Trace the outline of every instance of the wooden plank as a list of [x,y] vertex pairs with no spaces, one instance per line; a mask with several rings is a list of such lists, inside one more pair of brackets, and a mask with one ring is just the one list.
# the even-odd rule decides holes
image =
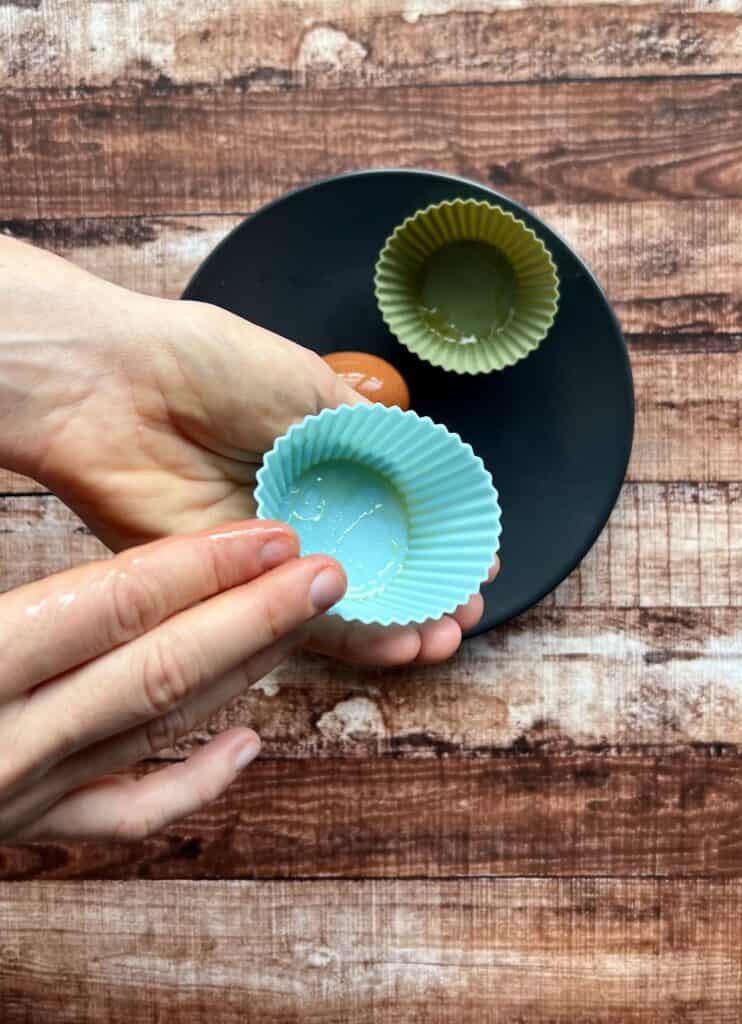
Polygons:
[[474,756],[535,746],[561,752],[607,746],[622,748],[636,744],[668,746],[719,742],[742,746],[742,697],[738,665],[742,656],[742,611],[711,609],[667,609],[583,610],[541,607],[483,637],[468,640],[454,659],[439,666],[382,673],[304,657],[288,661],[222,711],[178,747],[180,755],[224,728],[248,724],[261,733],[268,756],[291,758],[397,756],[431,757],[447,752]]
[[[606,530],[571,578],[559,588],[549,602],[563,608],[690,607],[713,607],[738,608],[742,602],[742,483],[679,483],[661,484],[637,483],[626,485]],[[21,495],[0,498],[0,565],[3,571],[2,589],[9,589],[37,577],[95,558],[106,556],[106,550],[70,511],[50,495]]]
[[539,211],[583,256],[601,280],[627,333],[644,335],[739,334],[742,327],[742,289],[737,269],[730,270],[729,263],[734,242],[734,222],[742,208],[735,200],[712,200],[705,202],[609,202],[545,205]]
[[[742,200],[727,199],[677,204],[661,200],[638,203],[607,202],[540,204],[535,209],[581,253],[603,283],[628,334],[693,337],[702,340],[707,334],[742,335],[742,257],[737,241],[737,226],[742,215]],[[242,216],[236,214],[205,216],[14,220],[0,225],[5,232],[53,250],[97,274],[133,290],[177,298],[197,266]]]
[[174,0],[141,0],[135,6],[66,0],[45,6],[32,1],[11,4],[4,25],[11,57],[0,70],[2,88],[106,86],[125,80],[155,81],[164,77],[180,85],[236,81],[249,90],[360,86],[399,87],[431,82],[459,83],[586,78],[733,73],[742,71],[742,25],[736,0],[701,0],[610,5],[603,2],[570,3],[565,0],[520,0],[516,3],[478,0],[369,0],[351,5],[339,0],[252,0],[248,16],[239,0],[226,0],[185,7]]
[[[713,351],[714,339],[702,338],[706,351],[689,351],[681,344],[664,350],[636,345],[631,348],[637,404],[637,421],[633,455],[628,472],[628,480],[636,483],[677,482],[672,500],[695,505],[695,495],[701,493],[686,485],[686,480],[704,483],[702,501],[708,506],[702,518],[709,528],[724,529],[724,509],[735,505],[738,495],[733,485],[742,475],[742,420],[740,416],[740,397],[742,393],[742,351]],[[26,478],[0,472],[0,493],[42,491],[41,487]],[[646,490],[646,500],[663,505],[669,499],[662,489]],[[714,550],[715,537],[708,535],[709,553]],[[626,543],[621,546],[619,557],[624,557]],[[628,515],[632,506],[624,504]],[[728,578],[729,569],[721,568]]]
[[422,878],[524,876],[740,877],[742,860],[742,754],[720,747],[672,752],[660,749],[621,754],[590,751],[560,754],[522,744],[500,755],[470,757],[259,760],[214,805],[154,838],[131,844],[42,844],[0,848],[0,878],[7,880],[99,878],[203,879],[212,878]]
[[637,403],[635,442],[628,478],[637,481],[673,481],[690,480],[722,482],[739,478],[742,453],[742,421],[740,417],[740,398],[742,383],[742,352],[685,352],[680,345],[674,352],[631,350]]
[[109,557],[110,553],[66,506],[53,497],[41,494],[24,496],[0,497],[0,591],[7,590],[43,576],[98,558]]
[[[732,226],[742,214],[741,202],[688,203],[687,215],[679,225],[671,203],[572,205],[544,209],[553,225],[572,239],[601,275],[628,332],[643,335],[631,344],[638,404],[637,438],[629,478],[642,481],[671,480],[735,481],[739,476],[740,434],[739,410],[742,316],[742,262]],[[124,286],[177,296],[195,266],[233,223],[232,217],[13,222],[7,231],[43,244]],[[35,489],[25,479],[1,476],[0,491]],[[662,263],[659,254],[663,252],[670,262]]]
[[[183,752],[219,729],[247,723],[258,729],[271,755],[304,758],[391,753],[430,754],[443,747],[465,752],[508,748],[533,735],[563,749],[601,744],[742,743],[742,698],[734,666],[742,654],[742,494],[735,484],[733,502],[726,501],[732,488],[647,486],[627,488],[607,531],[576,573],[533,612],[487,636],[468,642],[455,660],[433,668],[381,674],[315,659],[291,660],[216,717],[179,749]],[[107,553],[55,498],[4,498],[0,554],[4,589]]]
[[[305,758],[387,753],[432,754],[441,746],[463,752],[508,748],[533,735],[563,749],[601,744],[719,742],[742,743],[742,697],[733,665],[742,655],[742,503],[739,484],[733,488],[644,486],[628,488],[606,532],[575,574],[533,612],[485,637],[470,641],[453,661],[434,668],[382,674],[313,659],[291,660],[221,713],[180,748],[181,753],[219,729],[248,723],[259,730],[270,754]],[[4,588],[107,554],[105,550],[55,498],[6,498],[0,549]]]
[[0,496],[11,494],[45,493],[45,489],[35,481],[28,478],[1,468],[0,469]]
[[511,879],[499,882],[473,881],[345,884],[151,883],[5,886],[0,892],[0,915],[4,944],[0,981],[4,1024],[53,1020],[58,1024],[84,1024],[106,1020],[208,1024],[217,1012],[220,1024],[255,1024],[268,1020],[322,1024],[447,1024],[460,1020],[513,1024],[734,1024],[742,1011],[742,885],[738,882],[693,883],[581,879],[557,881]]
[[[627,479],[637,483],[698,481],[708,485],[706,495],[713,510],[721,503],[734,504],[738,494],[723,485],[735,483],[742,475],[742,419],[739,412],[742,390],[742,347],[733,342],[733,350],[716,350],[716,337],[700,336],[686,344],[679,339],[662,348],[651,339],[631,344],[631,353],[637,404],[637,415],[634,448]],[[0,494],[40,492],[44,489],[34,481],[0,470]],[[664,502],[663,492],[658,492],[658,500]],[[680,487],[679,494],[691,494]],[[681,502],[694,499],[681,496]]]
[[692,607],[737,605],[742,552],[742,490],[737,483],[707,484],[646,484],[626,485],[607,527],[592,550],[573,574],[555,593],[555,604],[566,607],[612,607],[642,606]]
[[529,204],[659,199],[738,198],[742,195],[742,82],[736,78],[595,82],[587,92],[580,83],[410,87],[394,91],[369,88],[253,93],[239,85],[180,87],[161,81],[97,90],[25,90],[0,96],[0,122],[3,126],[1,218],[194,213],[252,209],[284,190],[325,175],[363,166],[426,166],[489,181]]

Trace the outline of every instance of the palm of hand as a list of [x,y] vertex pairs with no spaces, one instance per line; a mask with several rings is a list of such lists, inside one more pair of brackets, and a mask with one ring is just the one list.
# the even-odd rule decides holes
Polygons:
[[[160,302],[146,337],[107,355],[107,372],[83,393],[48,452],[46,474],[49,483],[114,551],[168,534],[195,530],[255,515],[254,480],[263,455],[290,424],[322,408],[360,399],[312,353],[213,307],[189,303]],[[477,595],[453,615],[416,627],[376,627],[344,623],[333,617],[321,619],[306,640],[312,649],[349,660],[381,665],[443,660],[456,650],[463,630],[472,627],[482,614],[481,596]]]

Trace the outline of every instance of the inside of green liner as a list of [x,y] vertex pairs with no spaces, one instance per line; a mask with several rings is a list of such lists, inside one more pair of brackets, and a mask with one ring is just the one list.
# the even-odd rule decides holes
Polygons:
[[452,242],[435,251],[425,260],[419,273],[417,287],[421,318],[427,327],[449,341],[460,344],[471,344],[492,337],[505,327],[513,315],[516,285],[515,271],[506,256],[494,246],[482,242],[469,240]]

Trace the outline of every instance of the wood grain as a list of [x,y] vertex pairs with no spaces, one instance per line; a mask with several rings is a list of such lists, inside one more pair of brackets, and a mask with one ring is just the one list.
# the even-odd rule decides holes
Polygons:
[[[655,338],[637,339],[629,345],[637,399],[637,423],[634,448],[626,477],[630,482],[651,484],[659,481],[677,486],[633,489],[629,494],[642,503],[642,529],[648,542],[657,536],[657,520],[665,521],[669,502],[695,504],[698,495],[705,511],[698,514],[710,528],[712,520],[725,530],[738,528],[739,493],[735,485],[742,475],[742,348],[735,339],[721,340],[707,336],[696,336],[687,342],[671,337],[663,341]],[[0,514],[8,520],[4,528],[15,530],[10,521],[14,515],[28,516],[33,505],[32,494],[37,493],[43,506],[43,488],[37,482],[0,469]],[[622,517],[612,526],[636,532],[639,526],[628,497],[622,502]],[[633,566],[639,553],[632,541],[619,542],[617,558],[627,556]],[[717,568],[718,587],[730,588],[729,572],[734,570],[726,558]],[[30,499],[17,507],[1,497],[16,494]],[[617,585],[623,594],[627,585],[639,600],[636,581]],[[661,553],[671,541],[667,538],[656,538]],[[708,485],[695,489],[687,481]],[[626,577],[635,569],[625,568]],[[713,546],[715,534],[707,539]],[[702,585],[698,576],[696,590]]]
[[[709,341],[708,334],[732,335],[737,349],[742,331],[742,257],[737,241],[738,225],[742,216],[742,202],[738,198],[708,201],[689,200],[680,207],[668,201],[537,204],[536,211],[572,244],[597,274],[607,291],[627,334],[688,340],[691,335],[701,347],[720,346],[721,340]],[[130,289],[174,298],[179,296],[196,267],[241,218],[239,213],[219,216],[204,216],[9,220],[0,225],[5,232],[51,249],[95,273]]]
[[384,90],[369,88],[253,93],[237,84],[180,87],[160,81],[96,90],[32,90],[4,93],[0,98],[2,196],[1,218],[198,213],[252,209],[285,190],[317,177],[365,166],[422,166],[458,173],[503,187],[510,195],[531,204],[659,199],[732,198],[742,197],[742,80],[732,76],[698,79],[593,82],[588,94],[580,83],[439,86]]
[[[634,450],[626,479],[635,483],[709,483],[704,501],[716,506],[721,502],[735,507],[738,495],[733,485],[742,477],[742,420],[740,416],[740,397],[742,393],[742,347],[735,336],[727,339],[708,335],[670,335],[662,338],[644,337],[633,339],[630,346],[637,405]],[[0,495],[41,493],[44,488],[26,478],[0,470]],[[659,501],[665,503],[664,490],[656,491]],[[12,505],[3,506],[6,515],[12,515]]]
[[[164,757],[180,757],[230,723],[251,723],[263,733],[266,753],[214,806],[152,839],[130,846],[55,844],[0,849],[0,878],[27,883],[0,885],[0,1019],[4,1024],[294,1021],[344,1024],[471,1021],[513,1024],[732,1024],[742,1018],[742,691],[742,444],[739,403],[742,350],[742,4],[736,0],[607,3],[597,0],[262,0],[207,3],[13,0],[0,7],[0,229],[43,244],[128,287],[176,297],[198,262],[239,218],[294,185],[359,166],[427,166],[483,180],[536,207],[595,266],[630,336],[637,391],[637,435],[629,482],[606,532],[578,570],[547,601],[517,621],[466,646],[453,662],[427,671],[370,672],[301,657],[284,665]],[[75,517],[31,481],[0,472],[0,589],[107,553]]]
[[549,881],[513,879],[496,883],[481,881],[346,884],[152,883],[6,886],[0,892],[0,924],[4,933],[0,986],[4,1024],[73,1024],[124,1019],[133,1024],[166,1021],[211,1022],[217,1005],[220,1024],[246,1024],[268,1020],[325,1024],[446,1024],[458,1020],[511,1024],[734,1024],[742,1011],[741,915],[742,885],[738,882],[686,882],[589,880]]
[[742,700],[736,668],[742,655],[742,611],[717,609],[586,610],[538,607],[516,621],[468,642],[453,660],[437,667],[375,672],[304,657],[289,661],[228,706],[177,748],[180,755],[229,726],[250,725],[262,735],[267,755],[285,758],[470,755],[536,747],[562,752],[591,748],[723,743],[742,746]]
[[[448,751],[506,749],[530,734],[564,749],[604,744],[742,743],[742,699],[734,667],[742,656],[742,496],[740,490],[716,486],[679,488],[656,485],[627,488],[606,532],[576,573],[536,610],[487,636],[469,642],[452,662],[433,668],[380,673],[314,659],[291,660],[215,717],[178,749],[182,753],[220,729],[249,723],[261,733],[269,753],[283,757],[365,756],[382,753],[431,754],[441,745]],[[55,498],[4,499],[14,513],[4,517],[0,545],[4,588],[107,554],[105,550]]]
[[[733,343],[731,351],[717,350],[716,338],[701,336],[688,343],[669,341],[667,349],[655,344],[654,340],[638,341],[630,347],[637,403],[637,416],[634,450],[626,479],[635,483],[676,483],[683,486],[687,481],[709,484],[704,501],[714,506],[720,503],[734,506],[738,497],[734,485],[742,475],[742,421],[740,417],[740,396],[742,392],[742,348]],[[30,480],[0,470],[0,492],[9,495],[15,492],[25,495],[44,490]],[[665,502],[664,490],[656,491],[659,501]],[[5,503],[6,514],[12,514],[12,506]],[[680,500],[696,501],[692,496]],[[683,493],[681,487],[672,493]]]
[[19,474],[0,468],[0,497],[5,497],[18,494],[25,495],[33,493],[38,494],[42,494],[46,493],[45,488],[37,482]]
[[[545,603],[567,608],[684,607],[741,607],[742,597],[742,485],[738,483],[702,484],[642,484],[627,484],[605,531],[579,568]],[[20,495],[0,498],[0,565],[4,566],[1,589],[9,589],[39,576],[108,554],[105,549],[67,508],[50,495]]]
[[740,877],[742,858],[742,756],[739,750],[720,746],[672,751],[660,748],[623,753],[592,751],[560,753],[522,741],[509,751],[473,757],[330,759],[304,761],[259,759],[213,806],[151,839],[132,844],[47,844],[0,848],[0,878],[7,880],[98,878],[202,879],[403,878],[499,877],[503,876]]
[[98,558],[109,557],[110,553],[90,532],[71,511],[53,496],[35,495],[0,497],[0,592],[49,574]]
[[739,576],[742,553],[741,489],[739,484],[627,484],[605,531],[585,560],[554,595],[556,605],[587,607],[595,606],[640,607],[664,606],[679,607],[738,605],[740,598]]
[[[630,337],[637,396],[637,436],[628,478],[637,481],[736,481],[740,475],[740,361],[742,357],[742,263],[734,226],[742,215],[742,201],[685,204],[681,218],[671,202],[564,205],[542,208],[550,222],[576,245],[603,281]],[[198,217],[6,222],[6,231],[44,245],[123,286],[177,296],[197,264],[236,221],[236,217]],[[27,491],[39,488],[23,478],[0,472],[0,492]]]
[[46,5],[31,1],[12,4],[5,23],[11,57],[0,71],[0,84],[5,88],[105,86],[120,82],[169,80],[179,85],[237,82],[246,90],[274,91],[299,88],[400,87],[429,82],[456,83],[615,77],[701,75],[742,72],[742,24],[739,5],[733,0],[674,0],[668,3],[570,3],[565,0],[520,0],[516,3],[487,0],[371,0],[350,5],[339,0],[252,0],[248,13],[239,0],[218,0],[207,5],[181,5],[172,0],[141,0],[135,6],[68,0]]

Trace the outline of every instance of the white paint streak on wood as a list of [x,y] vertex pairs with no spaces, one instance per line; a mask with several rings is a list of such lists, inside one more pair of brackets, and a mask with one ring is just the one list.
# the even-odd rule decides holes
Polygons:
[[275,673],[270,673],[269,675],[254,683],[250,688],[250,690],[258,692],[269,698],[275,698],[280,692],[280,687],[275,678]]
[[[254,92],[293,84],[403,84],[435,74],[435,81],[511,81],[517,78],[685,73],[691,68],[709,73],[738,72],[742,55],[741,0],[680,0],[651,4],[643,0],[625,0],[633,8],[631,20],[614,17],[615,0],[595,0],[577,5],[568,0],[374,0],[350,4],[345,0],[254,0],[247,6],[240,0],[216,0],[208,4],[184,4],[174,0],[43,0],[38,7],[12,4],[0,7],[0,27],[5,44],[0,49],[0,83],[10,88],[104,86],[123,82],[154,82],[162,75],[175,84],[240,82]],[[523,39],[522,53],[515,51],[503,20],[533,9],[533,22],[540,25],[539,11],[550,12],[549,45],[545,47],[543,28]],[[320,49],[333,53],[332,59],[306,63],[302,40],[305,30],[327,25]],[[585,33],[574,32],[574,17],[582,17],[591,28]],[[327,32],[340,34],[353,42],[338,47]],[[487,20],[498,19],[503,31],[486,32]],[[480,29],[461,30],[466,19],[478,18]],[[710,23],[721,14],[730,16],[722,27]],[[319,36],[311,45],[316,55]]]
[[417,23],[421,18],[436,17],[453,13],[493,13],[497,11],[503,11],[521,9],[529,6],[529,0],[405,0],[402,9],[402,18],[411,24]]
[[337,951],[325,946],[318,946],[303,942],[293,943],[293,952],[299,966],[304,965],[311,968],[318,969],[326,969],[338,961],[338,956]]
[[350,70],[358,67],[367,56],[367,50],[363,45],[343,32],[330,26],[323,25],[310,28],[302,38],[297,57],[297,66],[302,70]]
[[[605,535],[576,573],[580,578],[561,587],[554,606],[468,644],[452,663],[431,669],[382,674],[314,659],[289,662],[211,722],[210,731],[241,722],[257,727],[267,744],[292,757],[325,753],[422,734],[469,748],[508,745],[524,733],[559,742],[742,742],[742,522],[740,485],[654,485],[629,485]],[[56,499],[31,496],[1,500],[4,531],[0,536],[0,557],[6,587],[107,554],[104,549]],[[634,581],[646,610],[615,605],[625,595],[632,601]],[[571,594],[577,603],[569,607],[564,597]],[[713,575],[713,583],[702,583],[707,571]],[[708,607],[713,601],[727,601],[724,607]]]
[[439,747],[473,752],[508,747],[525,737],[528,743],[561,750],[588,745],[664,744],[742,742],[742,611],[698,608],[694,613],[686,609],[593,611],[559,609],[535,611],[523,620],[467,642],[453,661],[436,667],[380,673],[312,659],[296,658],[281,668],[281,696],[269,702],[248,694],[213,719],[212,730],[243,724],[257,728],[270,752],[284,757],[345,756],[393,746],[428,757]]
[[383,717],[378,705],[367,697],[357,696],[340,702],[320,717],[317,723],[317,729],[324,738],[336,742],[346,742],[365,741],[382,739],[387,734]]

